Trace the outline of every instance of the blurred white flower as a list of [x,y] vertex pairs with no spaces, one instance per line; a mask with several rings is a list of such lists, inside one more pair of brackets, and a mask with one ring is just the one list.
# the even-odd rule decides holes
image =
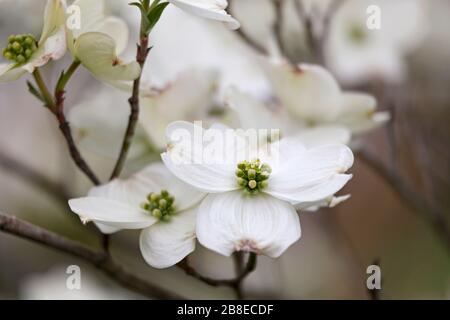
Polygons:
[[225,11],[228,5],[228,0],[167,0],[172,4],[187,12],[198,16],[204,18],[220,21],[225,23],[229,29],[237,29],[240,27],[240,23]]
[[[294,206],[323,200],[333,195],[349,181],[352,175],[344,174],[353,164],[353,153],[344,145],[327,146],[310,149],[306,149],[297,139],[286,139],[270,144],[270,150],[250,150],[253,154],[246,159],[240,159],[241,153],[240,147],[249,147],[241,144],[241,137],[227,132],[228,139],[225,144],[222,139],[210,139],[216,136],[213,130],[226,130],[219,125],[207,130],[188,122],[175,122],[168,127],[169,148],[161,157],[168,169],[179,178],[192,186],[209,194],[202,202],[199,208],[196,231],[200,244],[227,257],[235,251],[249,251],[278,258],[288,247],[299,239],[301,234],[299,219]],[[183,131],[188,132],[191,139],[178,139],[177,135]],[[216,150],[210,154],[202,150]],[[200,131],[202,137],[197,137]]]
[[206,121],[209,117],[208,112],[213,105],[214,99],[218,86],[218,74],[211,70],[203,70],[193,69],[180,74],[175,81],[166,85],[163,89],[148,94],[144,94],[141,98],[141,114],[139,120],[140,125],[144,129],[153,145],[159,150],[163,150],[166,145],[166,129],[169,124],[175,121],[180,120],[192,121],[201,120]]
[[45,65],[51,60],[58,60],[65,54],[66,50],[65,15],[65,6],[63,1],[59,0],[48,0],[45,8],[43,29],[41,35],[40,40],[36,41],[34,37],[28,34],[22,35],[10,36],[8,40],[8,45],[3,50],[3,56],[8,60],[13,62],[5,64],[0,64],[0,82],[7,82],[16,80],[27,72],[32,73],[38,67]]
[[81,288],[78,290],[69,290],[66,285],[68,276],[66,272],[67,266],[57,266],[43,273],[36,273],[26,277],[22,282],[20,286],[20,298],[28,300],[112,300],[135,299],[142,299],[142,297],[134,293],[117,286],[102,281],[96,276],[89,272],[87,268],[82,268],[82,275]]
[[80,216],[81,220],[85,223],[92,221],[105,233],[112,233],[122,229],[143,229],[140,238],[140,248],[145,261],[150,265],[156,268],[167,268],[179,262],[195,249],[195,225],[197,210],[196,206],[205,195],[177,179],[161,164],[153,164],[126,180],[117,179],[105,185],[92,188],[87,197],[69,200],[69,207]]
[[[329,40],[325,51],[327,64],[337,75],[341,81],[351,84],[380,78],[384,80],[396,82],[402,80],[405,74],[405,56],[417,47],[424,38],[427,28],[427,14],[426,1],[420,0],[351,0],[343,2],[342,7],[338,10],[331,26]],[[370,30],[367,26],[368,15],[367,8],[374,5],[380,7],[380,29]]]
[[[173,81],[166,84],[165,88],[149,92],[142,88],[141,105],[138,131],[131,149],[130,158],[137,158],[152,149],[156,149],[158,153],[166,147],[165,129],[172,121],[183,120],[191,121],[209,119],[208,110],[212,107],[217,87],[217,74],[210,70],[190,70],[181,74]],[[110,158],[116,158],[121,147],[119,143],[123,137],[127,124],[129,109],[127,100],[129,96],[125,92],[114,90],[110,88],[106,88],[100,91],[96,91],[93,97],[89,96],[70,110],[67,117],[71,123],[77,142],[88,150]]]
[[388,112],[376,112],[376,101],[373,96],[358,92],[343,92],[334,78],[326,69],[316,65],[301,64],[296,66],[283,62],[271,62],[267,70],[275,92],[282,105],[296,121],[298,126],[302,128],[329,126],[339,126],[347,130],[354,136],[371,130],[387,122],[390,118]]
[[269,86],[267,81],[252,50],[248,49],[235,34],[220,25],[204,19],[198,19],[172,6],[168,6],[164,12],[164,16],[156,26],[150,40],[153,48],[150,55],[142,76],[158,86],[162,86],[179,74],[193,68],[217,70],[220,75],[219,94],[223,94],[223,89],[230,85],[235,85],[255,93],[262,94],[268,90]]
[[330,144],[348,144],[350,141],[350,131],[339,125],[325,124],[315,127],[309,127],[299,126],[298,121],[293,120],[289,113],[278,104],[274,106],[266,105],[252,96],[242,92],[235,88],[230,88],[227,93],[226,105],[232,109],[231,123],[234,128],[251,129],[274,129],[279,130],[282,137],[295,137],[307,148],[315,147]]
[[96,78],[115,87],[126,90],[130,90],[132,81],[136,79],[140,74],[141,70],[139,65],[135,60],[129,63],[125,63],[120,60],[118,56],[126,49],[129,34],[128,27],[124,21],[116,17],[109,16],[105,13],[106,7],[104,0],[76,0],[72,5],[80,7],[81,19],[81,29],[72,28],[74,29],[67,28],[68,47],[74,58],[80,61]]
[[[130,110],[128,102],[129,94],[123,91],[108,87],[101,88],[103,89],[93,91],[84,97],[75,105],[71,108],[67,114],[67,118],[70,122],[74,137],[77,143],[86,150],[107,158],[116,159],[121,147],[120,142],[122,139],[127,126]],[[132,146],[130,150],[130,158],[136,158],[143,154],[149,146],[143,141],[147,139],[145,133],[138,129]]]

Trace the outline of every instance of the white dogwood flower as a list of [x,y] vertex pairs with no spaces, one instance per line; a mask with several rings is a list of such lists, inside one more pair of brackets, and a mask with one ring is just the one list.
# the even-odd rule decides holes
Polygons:
[[65,6],[63,1],[59,0],[48,0],[45,8],[43,29],[41,35],[40,40],[36,41],[33,35],[28,34],[20,35],[14,35],[9,37],[7,46],[4,48],[2,53],[5,58],[12,63],[0,64],[0,82],[6,82],[15,81],[27,72],[32,73],[36,68],[44,66],[51,60],[58,60],[65,54],[66,50],[65,15]]
[[427,28],[426,1],[420,0],[350,0],[344,2],[337,12],[331,25],[329,39],[325,52],[327,64],[340,80],[349,84],[353,84],[374,79],[382,79],[393,82],[401,81],[406,72],[405,56],[416,48],[424,38]]
[[269,150],[251,150],[243,138],[233,131],[220,126],[214,126],[207,130],[191,123],[183,122],[175,122],[168,127],[169,148],[162,156],[164,163],[173,174],[190,185],[209,194],[202,202],[199,208],[196,231],[198,239],[203,246],[229,257],[234,251],[250,251],[274,257],[278,257],[301,236],[300,224],[295,205],[320,201],[333,195],[347,183],[352,176],[344,173],[353,165],[353,155],[350,149],[343,145],[336,145],[307,149],[296,139],[284,139],[270,145]]
[[200,120],[205,121],[209,118],[209,111],[213,106],[215,94],[217,93],[218,84],[219,80],[218,73],[213,70],[208,70],[192,69],[179,74],[175,80],[168,83],[161,89],[145,94],[141,98],[141,112],[139,120],[140,125],[145,131],[151,143],[159,150],[163,150],[166,145],[166,129],[169,124],[177,120],[194,121]]
[[[253,128],[267,130],[268,134],[272,130],[279,130],[279,137],[292,137],[296,139],[306,148],[312,148],[320,146],[339,144],[348,144],[350,141],[350,134],[348,130],[341,126],[335,125],[325,125],[309,128],[299,128],[291,119],[284,109],[279,107],[269,107],[250,95],[242,92],[235,88],[229,88],[227,96],[226,103],[232,111],[233,118],[232,122],[234,128],[247,130]],[[311,203],[303,203],[295,208],[299,210],[316,211],[323,207],[333,207],[350,198],[346,195],[344,196],[334,196]],[[266,142],[268,137],[262,136],[261,143]]]
[[225,11],[228,5],[228,0],[167,0],[172,4],[189,13],[196,15],[200,17],[223,22],[231,29],[237,29],[240,27],[240,23]]
[[142,229],[140,237],[140,248],[145,261],[150,265],[156,268],[167,268],[179,262],[195,249],[195,225],[197,210],[196,206],[205,195],[175,178],[162,164],[155,164],[148,167],[126,180],[117,179],[105,185],[92,188],[87,197],[69,200],[69,204],[72,211],[79,215],[84,224],[92,220],[105,233],[111,233],[123,229]]
[[74,58],[78,60],[98,79],[120,89],[128,90],[131,86],[131,82],[139,76],[141,71],[139,64],[135,61],[128,63],[121,61],[118,56],[125,50],[127,45],[129,32],[126,23],[120,19],[106,14],[106,5],[104,0],[77,0],[72,4],[80,9],[80,28],[68,28],[68,47]]
[[279,130],[281,137],[296,137],[307,148],[330,144],[348,144],[350,141],[350,134],[348,130],[342,126],[333,124],[310,127],[299,126],[297,121],[292,121],[292,117],[287,113],[285,109],[279,105],[267,105],[248,94],[242,92],[235,88],[230,88],[227,93],[226,104],[232,111],[232,122],[234,128]]
[[376,112],[376,99],[368,94],[357,92],[343,92],[336,80],[327,70],[317,65],[300,64],[296,66],[283,62],[271,62],[268,68],[268,74],[275,92],[284,108],[297,120],[297,125],[303,128],[336,125],[347,129],[351,134],[356,135],[369,131],[387,122],[390,117],[388,112]]

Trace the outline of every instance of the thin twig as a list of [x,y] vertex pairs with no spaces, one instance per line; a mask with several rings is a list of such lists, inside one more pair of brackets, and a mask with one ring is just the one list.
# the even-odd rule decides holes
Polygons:
[[307,12],[305,8],[302,0],[295,0],[294,3],[297,15],[299,19],[303,24],[305,29],[306,40],[311,52],[315,55],[317,60],[320,60],[320,57],[317,56],[317,50],[318,44],[316,36],[314,32],[313,19],[312,21],[311,15]]
[[323,32],[321,37],[322,47],[323,47],[325,43],[328,39],[330,34],[331,27],[334,17],[346,0],[333,0],[329,5],[323,20]]
[[211,286],[227,286],[233,288],[236,292],[238,299],[242,299],[241,285],[245,278],[256,269],[257,259],[257,255],[252,252],[249,256],[247,263],[244,269],[233,279],[213,279],[202,275],[198,272],[190,265],[187,257],[177,264],[177,266],[184,270],[186,274],[199,280]]
[[267,55],[268,53],[266,49],[261,45],[254,40],[241,28],[239,28],[233,33],[236,34],[249,46],[258,52],[264,55]]
[[56,93],[56,109],[55,113],[54,113],[59,124],[60,131],[61,131],[65,139],[71,156],[73,160],[77,166],[91,181],[95,185],[99,185],[100,181],[84,159],[77,147],[73,138],[69,122],[66,119],[64,111],[64,91],[60,91]]
[[[65,86],[70,78],[81,63],[75,61],[71,66],[66,74],[62,76],[56,88],[54,97],[51,96],[40,73],[39,69],[35,69],[33,73],[34,78],[44,99],[46,107],[54,114],[59,124],[59,127],[66,141],[71,157],[79,169],[96,185],[101,183],[84,159],[78,149],[74,141],[71,131],[70,126],[65,117],[64,110],[64,102]],[[62,81],[64,85],[60,85]]]
[[283,10],[284,0],[274,0],[273,3],[275,9],[275,13],[276,15],[273,27],[273,31],[280,51],[283,55],[286,55],[285,48],[283,40]]
[[[241,39],[245,43],[259,53],[264,55],[268,55],[268,53],[267,49],[256,41],[244,31],[242,27],[233,32],[233,35],[234,34],[238,35]],[[233,0],[228,0],[229,8],[230,12],[233,8]]]
[[29,167],[23,163],[7,155],[0,151],[0,165],[9,172],[16,174],[21,177],[41,188],[48,194],[56,198],[65,204],[67,204],[67,200],[70,198],[69,194],[64,186],[60,184],[53,181],[44,175],[37,171]]
[[316,62],[322,65],[325,65],[325,46],[330,34],[331,26],[333,19],[338,11],[342,5],[346,0],[333,0],[328,6],[323,17],[322,22],[322,29],[320,34],[317,34],[317,29],[314,24],[313,18],[310,13],[307,12],[305,8],[302,0],[295,0],[294,3],[297,14],[300,20],[304,24],[307,42],[315,58]]
[[21,238],[30,240],[58,250],[80,258],[88,262],[107,274],[109,277],[123,286],[152,298],[165,299],[181,299],[179,295],[161,288],[128,272],[121,266],[106,252],[102,250],[95,250],[85,245],[69,239],[24,221],[12,216],[9,216],[0,212],[0,231],[18,236]]
[[437,208],[430,206],[428,202],[415,192],[400,178],[396,172],[388,168],[381,160],[364,150],[359,150],[357,154],[358,158],[365,162],[368,165],[387,182],[394,188],[392,188],[408,206],[410,206],[418,212],[425,221],[429,222],[441,240],[443,244],[450,254],[450,229],[445,217],[445,213]]
[[128,125],[124,137],[118,159],[111,175],[110,180],[117,178],[120,174],[124,166],[135,132],[139,116],[140,103],[140,99],[139,95],[140,91],[140,85],[142,74],[142,72],[150,50],[148,47],[149,40],[148,35],[141,35],[140,42],[137,46],[137,50],[136,59],[141,68],[141,75],[134,81],[133,86],[132,95],[129,101],[131,112],[129,118]]

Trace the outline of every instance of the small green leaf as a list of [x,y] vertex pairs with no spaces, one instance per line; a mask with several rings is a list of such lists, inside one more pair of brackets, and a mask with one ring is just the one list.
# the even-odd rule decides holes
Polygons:
[[149,25],[149,30],[153,29],[153,28],[157,23],[161,17],[163,15],[162,14],[169,3],[170,2],[164,2],[156,5],[149,13],[147,17],[148,17]]
[[28,91],[39,100],[44,103],[45,103],[45,100],[41,94],[35,86],[29,81],[27,81]]
[[151,5],[148,11],[149,12],[150,12],[162,1],[160,0],[154,0]]
[[65,75],[64,69],[59,76],[56,86],[56,90],[58,91],[59,89],[60,91],[61,83]]

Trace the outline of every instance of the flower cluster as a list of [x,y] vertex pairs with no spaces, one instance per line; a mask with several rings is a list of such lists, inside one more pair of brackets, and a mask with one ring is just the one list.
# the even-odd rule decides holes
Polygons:
[[[178,263],[194,251],[197,239],[202,246],[228,257],[236,251],[250,252],[275,258],[280,256],[302,236],[299,212],[334,206],[348,199],[350,195],[336,196],[353,176],[346,172],[353,166],[357,138],[387,122],[390,114],[376,111],[378,101],[371,95],[361,92],[343,90],[334,75],[325,66],[310,64],[296,64],[278,55],[258,59],[259,66],[271,88],[270,99],[262,101],[236,87],[226,88],[225,99],[219,98],[221,92],[219,76],[214,70],[187,70],[176,79],[161,88],[139,88],[145,60],[125,62],[120,58],[127,48],[129,35],[127,24],[122,19],[108,14],[105,0],[77,0],[72,4],[79,8],[81,16],[80,28],[71,29],[65,24],[68,17],[64,0],[47,0],[43,28],[39,42],[31,35],[11,35],[2,55],[10,62],[0,66],[0,81],[11,81],[69,53],[77,65],[81,65],[96,78],[122,91],[112,94],[106,89],[96,93],[96,98],[77,104],[68,114],[81,145],[109,157],[117,155],[116,143],[126,129],[126,114],[120,111],[119,101],[125,102],[133,83],[133,97],[128,101],[140,107],[139,128],[131,159],[156,155],[159,160],[128,170],[135,173],[126,178],[113,178],[109,182],[91,189],[86,196],[69,200],[69,206],[84,223],[92,222],[106,235],[125,229],[141,229],[140,249],[146,262],[155,268],[166,268]],[[221,22],[231,29],[237,29],[241,24],[226,12],[227,0],[142,0],[131,4],[141,10],[141,39],[146,38],[169,4],[197,16]],[[257,148],[237,130],[230,129],[278,129],[281,137],[257,136]],[[367,36],[356,24],[348,30],[351,42],[364,45]],[[178,139],[180,130],[188,134],[188,139]],[[194,120],[203,120],[206,126],[198,125]]]
[[8,38],[8,46],[3,49],[3,55],[5,59],[16,62],[18,64],[22,64],[28,61],[32,56],[37,49],[37,42],[33,36],[29,34],[27,35],[13,35]]
[[[64,0],[47,0],[44,17],[44,24],[40,39],[37,43],[31,35],[10,36],[8,45],[3,50],[4,57],[14,63],[0,65],[0,82],[7,82],[17,80],[26,72],[32,73],[37,68],[43,66],[52,60],[57,60],[63,57],[68,48],[74,60],[78,61],[98,79],[120,89],[130,90],[132,81],[139,77],[142,70],[136,61],[125,63],[118,57],[126,49],[128,42],[128,27],[122,19],[106,14],[106,0],[76,0],[71,6],[78,8],[79,28],[69,27],[66,22],[72,17],[66,11],[66,5]],[[171,0],[170,3],[190,13],[209,19],[224,22],[232,29],[239,28],[239,22],[226,13],[227,1],[211,0],[201,2],[189,0]],[[154,1],[156,6],[160,1]]]

